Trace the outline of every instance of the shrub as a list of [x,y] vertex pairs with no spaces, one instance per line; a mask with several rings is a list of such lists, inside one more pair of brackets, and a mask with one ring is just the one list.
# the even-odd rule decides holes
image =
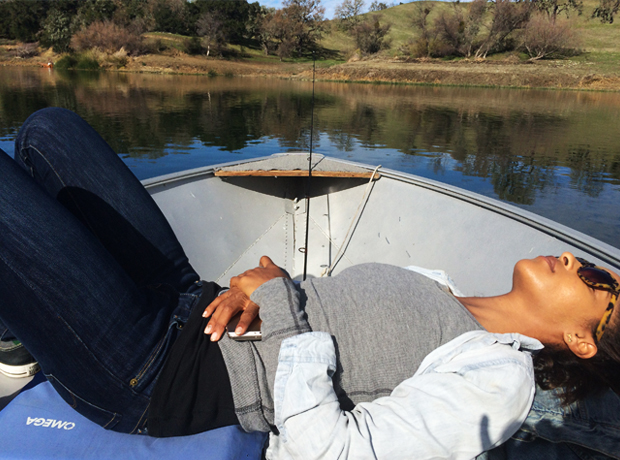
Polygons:
[[89,56],[85,56],[65,55],[55,63],[55,68],[63,70],[69,69],[86,70],[99,70],[100,66],[97,60]]
[[16,48],[11,51],[11,54],[16,57],[23,58],[27,58],[37,56],[39,55],[38,47],[38,43],[26,43],[17,46]]
[[84,56],[83,56],[78,59],[76,64],[74,68],[78,70],[99,70],[100,67],[98,61],[90,57]]
[[75,67],[77,63],[78,62],[76,57],[72,55],[66,55],[59,59],[55,64],[55,68],[60,69],[70,69],[75,68]]
[[107,62],[113,66],[117,68],[125,67],[129,63],[129,59],[125,50],[122,47],[120,50],[107,57]]
[[71,42],[71,47],[77,51],[82,51],[93,48],[97,48],[112,53],[116,52],[123,48],[128,54],[132,55],[140,54],[143,50],[141,37],[125,28],[109,21],[97,21],[73,35]]
[[563,21],[558,18],[554,21],[540,15],[537,15],[530,18],[526,26],[522,36],[522,46],[529,56],[531,61],[551,57],[562,57],[576,54],[578,45],[578,37],[568,21]]
[[184,41],[184,46],[188,54],[195,55],[204,54],[205,50],[203,46],[199,37],[192,37]]
[[391,42],[386,37],[391,27],[391,24],[380,25],[379,15],[375,15],[372,19],[360,23],[353,27],[352,32],[356,42],[356,44],[362,53],[367,54],[374,54],[380,51],[380,50],[389,48]]

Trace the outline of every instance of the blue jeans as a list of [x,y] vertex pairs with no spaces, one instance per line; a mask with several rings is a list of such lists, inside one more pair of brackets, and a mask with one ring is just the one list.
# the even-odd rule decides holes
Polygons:
[[527,418],[519,430],[504,444],[479,456],[476,460],[597,460],[620,459],[620,397],[610,389],[600,394],[591,395],[568,406],[563,406],[557,390],[544,391],[537,387],[535,399]]
[[58,108],[48,108],[35,113],[25,122],[16,139],[15,161],[1,151],[0,159],[0,321],[19,338],[39,362],[46,376],[63,398],[79,412],[106,428],[129,433],[139,432],[145,425],[149,398],[168,351],[202,291],[199,279],[164,216],[140,183],[108,145],[85,121],[70,111]]

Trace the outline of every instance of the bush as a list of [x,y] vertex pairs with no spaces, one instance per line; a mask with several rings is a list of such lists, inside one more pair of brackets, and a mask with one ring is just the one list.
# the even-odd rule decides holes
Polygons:
[[140,36],[131,32],[127,29],[109,21],[97,21],[73,35],[71,42],[71,47],[76,51],[84,51],[88,49],[95,48],[112,53],[116,52],[123,49],[130,55],[135,55],[140,54],[143,50],[142,40]]
[[571,27],[570,22],[557,19],[554,22],[541,15],[537,15],[530,18],[526,26],[522,36],[522,46],[529,56],[531,61],[551,57],[563,57],[577,54],[578,42],[578,38],[575,31]]
[[86,70],[99,70],[100,66],[96,59],[88,56],[83,56],[65,55],[55,63],[55,68],[63,70],[69,69]]
[[55,68],[60,69],[72,69],[76,66],[78,61],[76,57],[72,55],[66,55],[59,59],[55,64]]
[[202,45],[201,41],[199,37],[192,37],[184,41],[184,46],[188,54],[195,55],[204,54],[206,50]]
[[375,15],[372,19],[360,23],[353,27],[352,32],[356,42],[356,44],[362,53],[367,54],[374,54],[380,51],[380,50],[389,48],[391,42],[386,37],[391,27],[391,24],[386,24],[382,26],[380,23],[379,16]]
[[89,57],[84,56],[79,58],[75,66],[75,69],[80,70],[99,70],[100,67],[98,62],[94,59]]
[[17,46],[16,48],[11,51],[11,54],[16,57],[23,58],[27,58],[37,56],[39,55],[38,47],[38,43],[26,43]]

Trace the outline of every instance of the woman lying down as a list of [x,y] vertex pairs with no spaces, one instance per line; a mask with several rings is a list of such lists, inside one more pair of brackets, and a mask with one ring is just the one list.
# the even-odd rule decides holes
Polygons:
[[[207,328],[215,338],[230,316],[243,309],[245,313],[237,332],[242,334],[260,306],[264,338],[289,336],[281,344],[274,386],[276,436],[271,434],[268,457],[278,458],[471,458],[506,441],[521,425],[531,408],[535,383],[531,355],[535,355],[537,381],[544,387],[565,387],[563,398],[566,403],[581,399],[605,386],[616,367],[605,355],[614,350],[610,321],[618,296],[617,275],[564,252],[559,258],[547,256],[516,263],[511,292],[503,296],[483,298],[452,297],[449,290],[421,275],[390,266],[371,264],[349,268],[330,280],[314,279],[296,287],[268,257],[262,257],[260,267],[231,279],[232,290],[219,296],[204,313],[207,318],[215,311]],[[542,433],[550,443],[518,443],[504,451],[494,451],[488,458],[529,458],[530,453],[553,459],[559,442],[567,440],[596,450],[598,458],[618,458],[618,416],[606,421],[599,412],[595,420],[608,428],[603,434],[593,429],[594,420],[585,420],[583,433],[575,432],[575,425],[562,429],[562,417],[555,414],[553,429]],[[358,404],[351,410],[343,410],[342,386],[346,385],[360,399],[370,400],[381,394],[383,384],[390,385],[388,373],[416,358],[415,349],[442,334],[448,334],[457,327],[472,328],[426,355],[412,377],[397,385],[390,395]],[[541,412],[561,412],[557,394],[542,391],[536,408]],[[350,337],[322,332],[309,332],[312,318],[322,331],[349,329],[358,333]],[[386,306],[401,305],[393,324],[386,316]],[[358,383],[364,379],[375,382],[372,396]],[[416,286],[401,299],[392,291],[405,286]],[[605,401],[617,410],[620,406],[617,395],[610,393]],[[369,315],[366,299],[378,305]],[[354,357],[344,354],[346,339]],[[369,360],[373,360],[361,374],[357,371]],[[332,306],[327,313],[324,307],[314,310],[318,304]],[[537,414],[529,417],[530,425],[538,418]],[[570,452],[557,458],[569,459]],[[347,377],[347,367],[353,370]]]
[[[564,387],[567,401],[582,398],[608,383],[618,360],[618,275],[566,253],[520,261],[515,265],[512,290],[504,296],[484,298],[457,298],[424,275],[388,265],[369,264],[353,267],[332,278],[311,279],[296,286],[266,257],[258,268],[231,279],[231,289],[223,293],[215,283],[200,280],[166,220],[144,188],[100,136],[87,123],[70,111],[53,108],[36,112],[25,122],[16,139],[15,160],[0,153],[0,321],[27,347],[59,394],[84,416],[110,430],[164,437],[186,435],[238,423],[245,429],[272,432],[269,454],[272,458],[471,458],[508,440],[526,418],[534,396],[534,377],[546,387]],[[241,310],[240,334],[260,310],[262,341],[237,342],[222,333],[230,318]],[[218,235],[204,235],[214,245]]]

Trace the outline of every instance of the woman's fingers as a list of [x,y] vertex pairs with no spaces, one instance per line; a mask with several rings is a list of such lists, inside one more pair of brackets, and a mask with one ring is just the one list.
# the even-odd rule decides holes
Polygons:
[[230,283],[230,289],[219,296],[203,311],[203,317],[211,317],[205,329],[204,334],[211,334],[211,340],[216,341],[220,339],[231,319],[240,312],[243,312],[235,330],[237,334],[244,334],[253,320],[258,316],[259,306],[250,301],[250,296],[261,284],[278,277],[288,277],[268,256],[262,256],[257,267],[231,278]]
[[239,335],[244,334],[247,330],[250,325],[253,321],[258,315],[259,311],[259,306],[253,302],[251,300],[241,315],[235,331]]
[[222,293],[211,302],[204,311],[202,315],[204,318],[211,316],[213,313],[218,307],[221,302],[229,295],[229,291],[225,291],[227,292]]
[[267,256],[262,256],[259,261],[259,265],[264,268],[266,268],[270,266],[275,266],[277,267],[273,261]]
[[[250,304],[254,305],[244,293],[240,289],[232,288],[214,300],[207,308],[203,314],[203,317],[212,316],[206,327],[204,333],[211,334],[211,341],[216,341],[221,338],[227,325],[234,316],[240,312],[244,311]],[[244,327],[247,329],[247,325]]]

